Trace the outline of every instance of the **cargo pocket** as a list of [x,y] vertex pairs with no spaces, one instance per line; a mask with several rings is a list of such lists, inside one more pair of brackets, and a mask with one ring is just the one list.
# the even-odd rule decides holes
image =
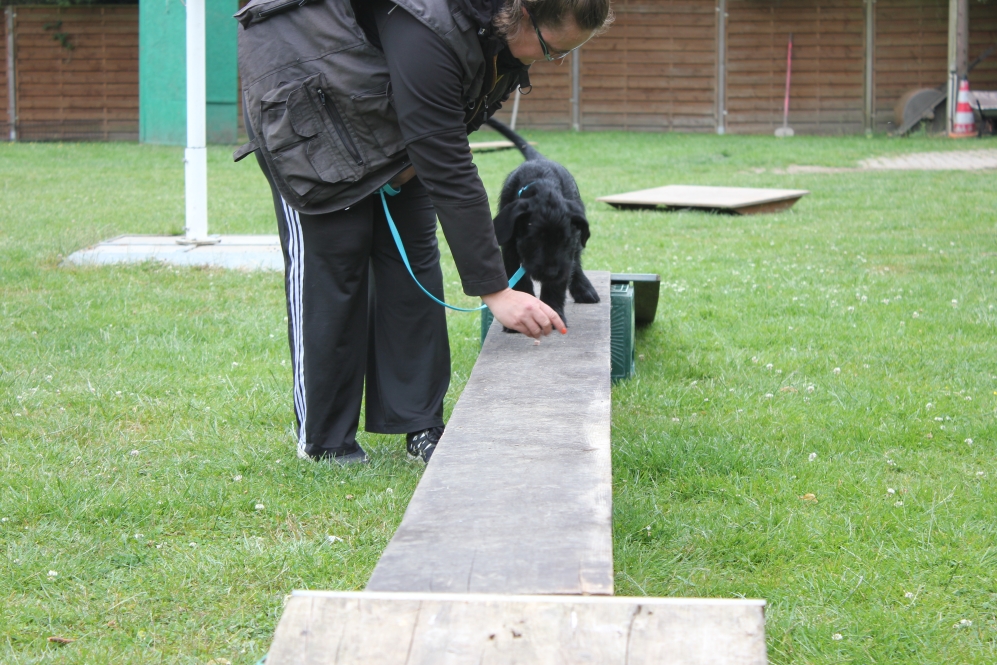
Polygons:
[[362,118],[368,129],[386,156],[392,156],[404,149],[404,142],[399,125],[396,113],[390,102],[390,82],[376,89],[360,93],[352,97],[352,101],[359,117]]
[[321,198],[323,186],[356,181],[363,173],[363,161],[355,147],[351,150],[346,144],[351,142],[348,127],[335,125],[343,122],[334,109],[330,112],[327,105],[333,100],[328,99],[320,86],[321,76],[315,75],[304,79],[282,85],[268,93],[261,101],[261,123],[262,139],[272,158],[272,162],[277,173],[297,195],[306,200]]

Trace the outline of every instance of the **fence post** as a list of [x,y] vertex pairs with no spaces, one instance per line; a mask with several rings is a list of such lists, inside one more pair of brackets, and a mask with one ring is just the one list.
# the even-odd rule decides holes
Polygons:
[[864,130],[867,135],[873,133],[875,125],[875,0],[865,0],[865,61],[864,84]]
[[16,35],[15,31],[16,11],[15,7],[9,6],[5,8],[6,20],[6,51],[7,73],[9,141],[17,141],[17,127],[18,123],[17,112],[16,77]]
[[726,134],[726,42],[727,0],[719,0],[716,8],[717,20],[717,34],[716,38],[717,48],[716,117],[716,134],[721,135]]
[[579,48],[572,53],[571,74],[571,85],[572,89],[571,104],[571,126],[574,131],[581,131],[580,112],[580,94],[581,90],[580,75],[580,57],[581,49]]

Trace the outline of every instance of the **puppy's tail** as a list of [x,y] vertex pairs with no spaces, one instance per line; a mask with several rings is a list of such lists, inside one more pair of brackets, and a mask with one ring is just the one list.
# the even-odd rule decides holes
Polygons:
[[527,161],[543,158],[541,154],[534,148],[522,137],[513,130],[503,123],[493,118],[488,118],[485,122],[511,142],[521,151]]

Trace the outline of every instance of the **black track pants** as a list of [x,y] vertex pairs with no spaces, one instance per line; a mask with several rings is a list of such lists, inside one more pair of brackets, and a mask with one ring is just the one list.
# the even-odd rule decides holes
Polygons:
[[[449,385],[450,353],[444,309],[424,295],[407,272],[390,234],[379,195],[374,195],[345,210],[321,215],[301,215],[286,205],[271,183],[284,259],[290,345],[294,380],[294,407],[298,421],[298,456],[342,455],[355,451],[361,403],[366,378],[365,430],[393,435],[443,425],[443,400]],[[425,187],[414,177],[388,203],[416,276],[431,293],[443,300],[443,281],[436,235],[436,217]]]

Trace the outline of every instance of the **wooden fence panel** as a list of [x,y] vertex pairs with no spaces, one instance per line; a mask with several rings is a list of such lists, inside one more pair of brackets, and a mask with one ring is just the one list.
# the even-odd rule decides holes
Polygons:
[[[538,61],[530,69],[530,78],[533,89],[521,98],[516,127],[525,127],[541,129],[569,129],[571,109],[571,65],[569,56],[561,64]],[[510,97],[502,110],[496,114],[497,118],[506,123],[510,123],[514,97]],[[485,140],[479,136],[471,140]]]
[[863,125],[864,14],[862,0],[788,0],[779,3],[754,0],[728,0],[727,127],[731,133],[769,133],[781,124],[785,85],[787,44],[790,32],[794,37],[789,125],[801,133],[841,134],[861,132]]
[[876,15],[875,86],[875,108],[876,130],[889,131],[896,129],[894,107],[905,92],[913,88],[942,86],[947,81],[948,0],[877,0]]
[[584,47],[581,62],[582,128],[587,129],[604,129],[712,132],[716,124],[716,6],[714,0],[618,0],[613,4],[616,20],[607,33],[598,37]]
[[28,140],[137,140],[138,129],[138,7],[133,5],[76,7],[39,6],[17,8],[17,48],[16,77],[19,139]]
[[[997,5],[993,2],[986,3],[970,2],[970,35],[969,58],[971,63],[988,48],[997,42]],[[997,90],[997,53],[994,53],[971,72],[969,77],[972,88],[980,90]]]

